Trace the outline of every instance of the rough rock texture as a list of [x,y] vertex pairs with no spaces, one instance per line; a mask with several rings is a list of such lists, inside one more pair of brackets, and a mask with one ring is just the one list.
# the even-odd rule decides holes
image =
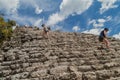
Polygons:
[[73,33],[54,32],[50,32],[50,36],[49,39],[47,39],[43,38],[41,34],[41,30],[34,29],[30,28],[18,28],[11,39],[11,40],[5,42],[0,51],[0,80],[120,80],[120,41],[111,38],[109,39],[111,43],[111,50],[109,51],[103,50],[99,50],[96,48],[100,45],[98,41],[98,36],[90,35],[91,34]]

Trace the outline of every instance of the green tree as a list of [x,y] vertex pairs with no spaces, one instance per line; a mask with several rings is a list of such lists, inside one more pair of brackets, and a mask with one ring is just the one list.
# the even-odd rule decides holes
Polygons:
[[0,15],[0,44],[5,40],[10,38],[12,35],[12,26],[15,26],[16,25],[16,21],[8,19],[8,21],[6,22],[3,17],[3,15]]
[[8,23],[7,21],[8,27],[16,26],[14,25],[16,25],[16,21],[8,19]]

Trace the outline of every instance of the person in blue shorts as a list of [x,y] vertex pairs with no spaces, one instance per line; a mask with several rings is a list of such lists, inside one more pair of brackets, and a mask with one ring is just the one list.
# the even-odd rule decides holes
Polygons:
[[107,38],[107,32],[110,30],[108,28],[104,28],[103,32],[102,30],[99,36],[99,41],[103,43],[104,45],[105,43],[106,48],[109,49],[110,48],[109,44],[110,44]]

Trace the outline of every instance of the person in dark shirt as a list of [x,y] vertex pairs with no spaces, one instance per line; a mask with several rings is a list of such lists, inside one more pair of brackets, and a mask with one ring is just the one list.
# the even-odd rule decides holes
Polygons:
[[104,45],[105,43],[106,48],[110,49],[108,48],[111,48],[109,46],[109,42],[107,38],[107,32],[110,30],[108,28],[104,28],[103,32],[102,30],[99,36],[99,41],[103,43]]

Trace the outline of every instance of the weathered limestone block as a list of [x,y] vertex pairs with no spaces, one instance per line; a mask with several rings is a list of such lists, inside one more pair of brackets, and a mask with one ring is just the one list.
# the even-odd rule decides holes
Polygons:
[[24,68],[29,67],[29,63],[23,63],[22,66]]
[[2,70],[3,77],[8,76],[11,74],[12,70]]
[[36,67],[36,69],[40,70],[44,69],[48,67],[48,64],[45,64],[38,62],[34,63],[33,64],[32,62],[31,67]]
[[96,65],[99,61],[100,60],[93,59],[88,61],[87,62],[86,60],[84,64],[89,65]]
[[19,68],[20,68],[20,64],[11,64],[10,67],[11,70],[15,70]]
[[31,49],[30,48],[24,48],[28,46],[29,47],[31,45],[29,44],[25,44],[24,47],[22,45],[23,49],[21,50],[21,54],[25,53],[29,53]]
[[90,66],[86,66],[82,65],[84,66],[78,66],[78,71],[84,72],[89,71],[93,70],[92,69],[92,67]]
[[0,55],[0,62],[3,61],[3,55]]
[[30,76],[33,78],[41,77],[45,77],[47,74],[47,70],[39,70],[41,71],[36,71],[31,73]]
[[108,80],[120,80],[120,77],[112,77],[109,79],[105,79]]
[[82,80],[82,72],[78,72],[78,68],[75,66],[71,66],[68,68],[70,72],[71,74],[71,72],[76,74],[76,79],[78,80]]
[[25,70],[28,72],[35,71],[33,70],[37,67],[27,67]]
[[2,78],[4,74],[3,73],[1,69],[0,71],[0,80]]
[[1,63],[1,66],[8,66],[12,64],[12,61],[5,61]]
[[19,55],[19,58],[20,60],[29,59],[29,55],[25,52],[23,52],[23,53]]
[[96,73],[94,72],[85,72],[84,74],[83,72],[82,79],[83,80],[97,80]]
[[[77,80],[77,76],[76,75],[75,73],[65,73],[59,77],[59,80]],[[78,80],[82,80],[83,79],[78,79]]]
[[67,58],[63,58],[61,59],[57,58],[57,62],[59,63],[63,62],[67,62]]
[[115,73],[115,76],[120,76],[120,68],[116,68],[112,71]]
[[36,53],[28,55],[31,57],[29,58],[39,58],[44,57],[44,55],[40,53]]
[[9,53],[4,54],[4,60],[7,61],[12,61],[16,59],[15,56],[15,54],[11,52],[7,52]]
[[21,77],[21,79],[25,79],[25,78],[29,77],[29,72],[22,72],[24,73],[20,73]]
[[11,80],[19,80],[24,79],[28,77],[29,77],[29,73],[28,72],[25,72],[17,74],[11,76]]
[[29,52],[30,56],[31,54],[40,53],[39,51],[35,50],[32,48],[28,51],[31,51]]
[[[31,78],[29,79],[27,80],[42,80],[44,79],[36,78]],[[23,78],[23,80],[24,80],[24,79]]]
[[22,73],[23,71],[23,69],[19,68],[15,70],[13,70],[11,71],[11,75],[13,75],[17,73]]
[[58,56],[49,56],[48,59],[51,60],[57,60],[58,58]]
[[72,64],[69,62],[59,62],[58,65],[61,66],[70,66]]
[[35,58],[33,59],[28,59],[27,61],[30,63],[40,62],[44,62],[44,58]]
[[11,78],[11,80],[19,80],[20,78],[20,74],[17,74],[13,75],[9,78]]
[[56,67],[51,69],[50,72],[52,74],[57,75],[61,75],[66,72],[68,71],[68,66],[58,66]]
[[40,77],[39,80],[59,80],[57,76],[52,75],[48,75],[44,77]]
[[0,71],[5,70],[10,70],[10,66],[1,66],[0,64]]
[[104,69],[104,66],[99,64],[97,65],[93,65],[91,66],[93,70],[100,70]]
[[41,36],[37,36],[37,40],[40,40],[44,38]]
[[100,71],[96,71],[96,75],[98,80],[102,80],[111,79],[109,78],[115,75],[116,74],[112,71],[110,70],[102,70]]
[[[10,48],[9,46],[4,47],[4,45],[2,49],[4,51],[2,52],[6,52],[11,49]],[[9,45],[9,44],[8,43],[8,45]]]
[[120,64],[116,62],[112,62],[110,63],[106,63],[104,66],[104,68],[108,69],[109,68],[119,66]]

